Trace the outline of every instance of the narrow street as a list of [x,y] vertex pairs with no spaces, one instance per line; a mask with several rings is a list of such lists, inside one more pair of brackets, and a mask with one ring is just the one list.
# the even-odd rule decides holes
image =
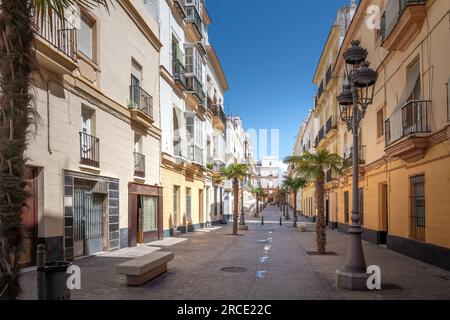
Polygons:
[[[72,299],[106,299],[110,300],[135,299],[163,300],[168,299],[184,300],[251,299],[271,300],[286,299],[447,299],[450,295],[450,272],[443,270],[375,245],[364,242],[367,263],[380,265],[382,273],[382,284],[385,290],[374,292],[355,292],[336,289],[334,275],[336,270],[344,265],[347,243],[345,234],[332,231],[328,233],[328,250],[337,255],[311,256],[306,253],[315,250],[315,226],[308,223],[306,233],[292,227],[291,221],[284,221],[283,226],[279,225],[280,211],[276,206],[269,207],[264,212],[264,225],[261,225],[261,220],[246,216],[250,231],[240,231],[240,236],[236,237],[231,236],[231,224],[223,227],[213,227],[131,249],[127,248],[117,251],[75,261],[82,271],[82,290],[72,291]],[[147,253],[153,250],[173,251],[176,259],[168,264],[169,271],[153,281],[141,287],[127,287],[123,277],[116,275],[115,268],[118,264],[138,255]],[[22,286],[27,289],[20,298],[25,299],[36,299],[36,271],[22,274]],[[230,272],[222,271],[223,268],[232,268]]]

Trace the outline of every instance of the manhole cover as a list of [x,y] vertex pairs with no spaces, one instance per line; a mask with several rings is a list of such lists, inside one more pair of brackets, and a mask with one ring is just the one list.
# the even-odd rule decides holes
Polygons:
[[[322,256],[322,254],[320,254],[316,251],[306,251],[307,255],[314,256]],[[332,252],[327,252],[323,255],[328,256],[336,256],[337,254],[337,253],[330,251]]]
[[221,271],[229,273],[240,273],[247,272],[247,270],[246,268],[238,267],[225,267],[221,269]]

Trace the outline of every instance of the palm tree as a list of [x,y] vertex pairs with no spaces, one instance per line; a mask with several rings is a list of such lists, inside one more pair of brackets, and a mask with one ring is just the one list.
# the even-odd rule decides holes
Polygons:
[[240,182],[244,180],[248,173],[249,166],[246,164],[241,164],[235,163],[221,169],[221,176],[226,179],[232,181],[234,198],[233,219],[233,235],[238,235],[237,231],[238,227],[238,222],[239,200],[238,202],[239,196],[239,186]]
[[260,187],[255,187],[252,192],[256,197],[256,210],[255,217],[257,217],[259,216],[259,212],[260,210],[259,205],[260,197],[263,192],[262,188]]
[[19,258],[21,253],[22,239],[22,231],[21,212],[29,195],[24,191],[25,185],[24,179],[26,170],[24,154],[26,149],[30,131],[37,118],[31,90],[33,72],[37,71],[38,67],[33,48],[34,40],[33,13],[41,18],[42,25],[46,17],[56,13],[60,18],[64,18],[64,13],[66,9],[74,5],[84,5],[92,8],[101,5],[107,7],[107,0],[1,0],[0,5],[0,139],[0,299],[16,299],[20,292],[19,277]]
[[284,181],[283,184],[289,192],[293,193],[294,197],[294,203],[293,210],[294,208],[293,218],[294,216],[293,223],[293,227],[296,228],[297,226],[297,192],[307,184],[307,180],[301,177],[297,177],[287,176]]
[[326,225],[324,209],[325,185],[325,181],[326,171],[329,170],[339,175],[343,173],[345,162],[339,155],[332,153],[325,149],[317,151],[317,154],[306,153],[302,156],[297,156],[287,157],[283,162],[290,164],[290,163],[295,164],[295,170],[299,177],[304,178],[306,181],[315,183],[316,203],[318,214],[316,226],[316,237],[318,253],[322,255],[326,254]]

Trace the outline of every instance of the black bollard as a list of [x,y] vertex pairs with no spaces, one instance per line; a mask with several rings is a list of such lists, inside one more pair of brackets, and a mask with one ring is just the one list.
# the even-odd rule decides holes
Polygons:
[[280,226],[282,226],[282,217],[280,217]]
[[261,219],[261,224],[264,225],[264,216],[262,216]]

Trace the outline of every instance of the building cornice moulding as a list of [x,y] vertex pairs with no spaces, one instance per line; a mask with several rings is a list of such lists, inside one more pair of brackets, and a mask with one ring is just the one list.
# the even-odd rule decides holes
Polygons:
[[117,0],[117,2],[124,10],[135,24],[138,28],[154,47],[159,53],[162,47],[162,43],[160,41],[158,36],[154,33],[152,29],[141,15],[136,9],[134,5],[131,2],[131,0]]

